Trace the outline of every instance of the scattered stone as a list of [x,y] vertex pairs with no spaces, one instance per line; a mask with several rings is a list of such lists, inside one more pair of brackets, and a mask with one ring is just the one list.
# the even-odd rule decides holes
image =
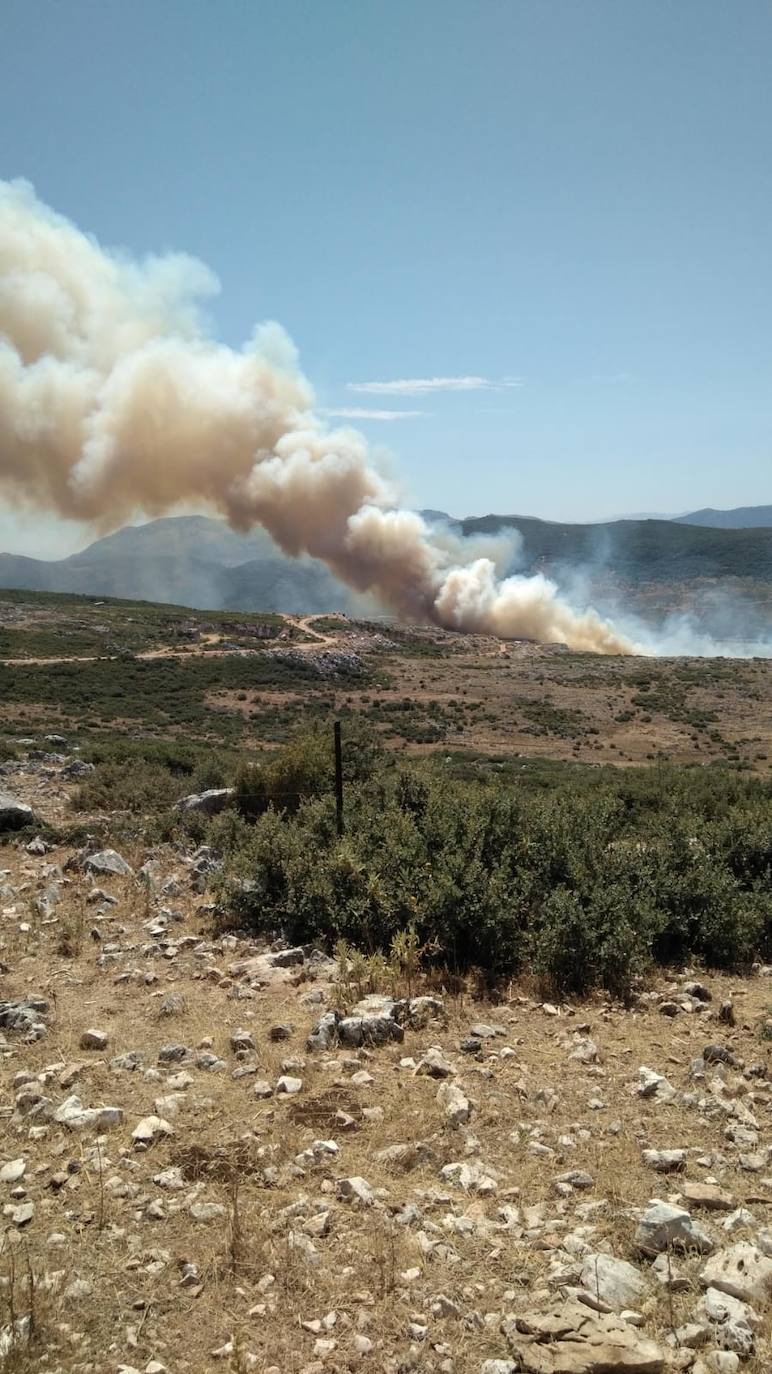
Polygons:
[[32,808],[4,789],[0,789],[0,832],[16,830],[31,826],[40,824]]
[[641,1066],[639,1070],[639,1084],[637,1090],[639,1096],[643,1098],[655,1098],[659,1101],[664,1102],[672,1101],[677,1092],[664,1076],[645,1066]]
[[108,1036],[106,1032],[96,1029],[88,1029],[83,1032],[80,1038],[79,1045],[81,1049],[101,1051],[106,1049],[108,1044]]
[[339,1199],[357,1205],[368,1207],[373,1205],[375,1197],[370,1186],[365,1179],[359,1176],[354,1176],[338,1180],[337,1187],[337,1195]]
[[26,1169],[26,1162],[22,1157],[8,1162],[0,1166],[0,1183],[16,1184],[23,1176]]
[[694,1221],[686,1210],[656,1199],[651,1201],[641,1217],[635,1235],[635,1246],[641,1253],[653,1256],[669,1249],[707,1254],[715,1248],[711,1238],[698,1223]]
[[643,1149],[642,1154],[642,1161],[649,1167],[658,1172],[664,1173],[681,1172],[685,1167],[687,1153],[685,1149]]
[[469,1100],[455,1084],[446,1081],[441,1083],[436,1095],[436,1099],[450,1124],[454,1126],[464,1125],[469,1121],[471,1114],[471,1106]]
[[652,1265],[652,1272],[657,1282],[665,1289],[675,1293],[687,1291],[691,1288],[691,1280],[676,1267],[667,1251],[658,1255]]
[[581,1037],[568,1057],[570,1061],[574,1061],[585,1064],[594,1064],[598,1062],[599,1054],[598,1048],[595,1042],[588,1037]]
[[0,1028],[7,1029],[23,1034],[25,1039],[34,1040],[42,1037],[47,1033],[44,1019],[49,1010],[48,1000],[40,996],[32,995],[24,999],[8,1001],[0,1001]]
[[163,1137],[173,1135],[173,1128],[166,1120],[155,1115],[151,1115],[142,1119],[132,1131],[132,1141],[137,1148],[147,1148]]
[[299,1078],[289,1075],[282,1075],[277,1081],[276,1088],[276,1092],[280,1094],[293,1095],[299,1093],[302,1089],[303,1085],[303,1081]]
[[582,1269],[580,1279],[583,1288],[614,1311],[621,1312],[625,1309],[632,1308],[645,1299],[649,1290],[645,1278],[634,1265],[603,1252],[586,1256]]
[[726,1349],[732,1351],[745,1359],[753,1352],[755,1333],[761,1323],[760,1317],[753,1308],[734,1297],[714,1288],[709,1288],[698,1304],[695,1313],[697,1319],[704,1318],[716,1327],[715,1339]]
[[83,866],[86,871],[91,873],[104,874],[124,877],[133,876],[133,871],[129,864],[113,849],[106,849],[86,856],[83,861]]
[[634,1327],[617,1315],[595,1313],[577,1299],[564,1302],[504,1320],[503,1329],[519,1367],[526,1374],[660,1374],[665,1369],[665,1358],[660,1348],[652,1341],[642,1337]]
[[685,1181],[681,1188],[681,1192],[686,1202],[693,1206],[711,1211],[733,1211],[736,1206],[736,1200],[731,1194],[714,1184],[695,1181]]
[[743,1302],[764,1305],[772,1295],[772,1259],[767,1258],[757,1246],[745,1241],[741,1241],[728,1248],[718,1252],[707,1261],[700,1274],[700,1279],[705,1288],[713,1288],[728,1294]]
[[194,1201],[189,1208],[189,1212],[194,1221],[201,1223],[207,1223],[212,1221],[219,1220],[227,1216],[227,1209],[224,1204],[209,1202],[198,1203]]
[[219,814],[233,803],[236,793],[235,788],[225,788],[209,789],[201,793],[188,795],[178,800],[175,804],[175,809],[183,813],[189,813],[196,812],[211,816]]
[[426,1075],[438,1079],[444,1079],[452,1076],[456,1073],[453,1065],[447,1060],[440,1048],[436,1047],[430,1047],[418,1063],[414,1071],[416,1075]]

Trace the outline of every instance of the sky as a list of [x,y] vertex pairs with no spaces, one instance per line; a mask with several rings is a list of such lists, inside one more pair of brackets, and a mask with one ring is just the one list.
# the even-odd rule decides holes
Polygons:
[[[221,293],[208,305],[212,334],[238,347],[260,320],[276,319],[290,332],[323,412],[356,424],[379,450],[410,504],[466,515],[495,511],[574,521],[772,501],[772,4],[763,0],[401,0],[4,0],[0,60],[0,178],[28,178],[41,198],[105,244],[139,255],[178,248],[202,258],[220,279]],[[52,556],[85,541],[82,531],[0,509],[0,548]]]

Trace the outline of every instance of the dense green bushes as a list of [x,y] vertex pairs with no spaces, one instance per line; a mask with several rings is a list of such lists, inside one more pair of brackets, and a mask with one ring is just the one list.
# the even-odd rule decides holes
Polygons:
[[581,993],[599,985],[623,997],[653,962],[678,963],[694,957],[716,967],[741,968],[772,952],[772,790],[768,784],[722,771],[663,769],[596,772],[594,780],[527,793],[511,781],[467,782],[377,762],[372,751],[355,751],[357,779],[346,788],[347,835],[336,838],[329,741],[314,735],[295,742],[242,784],[243,810],[257,821],[249,826],[220,817],[210,838],[228,853],[222,899],[232,923],[261,932],[280,932],[293,941],[319,940],[331,946],[340,937],[367,951],[386,950],[397,932],[413,925],[422,944],[437,942],[439,960],[457,972],[476,965],[494,978],[530,970],[554,990]]

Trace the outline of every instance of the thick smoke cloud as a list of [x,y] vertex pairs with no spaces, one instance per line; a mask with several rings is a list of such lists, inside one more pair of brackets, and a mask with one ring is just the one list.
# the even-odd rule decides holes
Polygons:
[[329,429],[313,412],[313,392],[300,371],[294,347],[278,325],[262,325],[239,352],[214,342],[205,330],[200,307],[219,287],[202,263],[178,253],[136,261],[104,249],[38,200],[26,182],[0,183],[0,490],[7,497],[95,525],[103,533],[142,513],[157,517],[183,504],[217,509],[239,531],[260,523],[287,553],[315,555],[356,591],[373,593],[400,615],[452,628],[565,643],[577,649],[624,654],[633,646],[592,610],[580,615],[559,599],[555,585],[542,577],[501,577],[501,545],[488,548],[432,530],[416,514],[396,508],[396,495],[371,461],[364,438],[351,428]]

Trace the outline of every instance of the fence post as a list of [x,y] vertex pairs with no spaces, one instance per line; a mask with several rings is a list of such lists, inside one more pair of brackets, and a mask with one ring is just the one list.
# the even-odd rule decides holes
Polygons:
[[337,833],[339,837],[343,836],[344,830],[343,803],[343,782],[342,759],[341,728],[341,722],[337,719],[334,723],[335,784]]

